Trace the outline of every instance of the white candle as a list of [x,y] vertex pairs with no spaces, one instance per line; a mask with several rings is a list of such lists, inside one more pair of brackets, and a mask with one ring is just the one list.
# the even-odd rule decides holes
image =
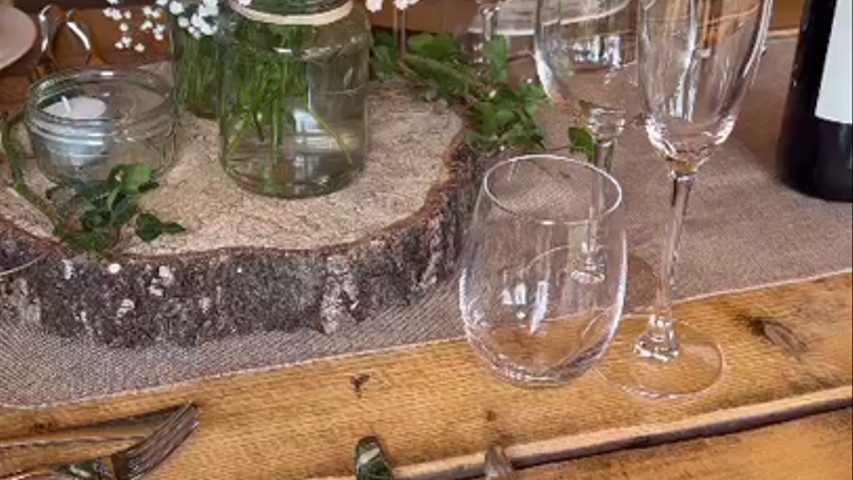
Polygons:
[[106,111],[107,107],[105,103],[99,99],[90,97],[82,96],[74,97],[69,99],[62,95],[61,101],[53,103],[43,109],[46,113],[63,118],[82,120],[100,118]]

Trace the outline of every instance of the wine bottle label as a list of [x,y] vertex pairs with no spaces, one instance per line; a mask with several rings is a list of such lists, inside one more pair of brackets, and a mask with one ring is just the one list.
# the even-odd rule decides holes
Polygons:
[[850,52],[853,41],[853,0],[838,0],[834,17],[821,86],[816,107],[815,115],[822,119],[839,123],[853,124],[853,57]]

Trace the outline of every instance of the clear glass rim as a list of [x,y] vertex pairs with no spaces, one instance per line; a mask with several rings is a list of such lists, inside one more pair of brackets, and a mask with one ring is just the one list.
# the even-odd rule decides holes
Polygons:
[[[170,114],[172,101],[172,89],[162,77],[151,72],[136,68],[92,67],[84,67],[66,70],[47,76],[29,86],[26,104],[28,116],[46,123],[57,125],[86,127],[135,125]],[[112,118],[72,119],[51,114],[38,107],[39,103],[44,97],[45,92],[50,88],[73,80],[92,81],[110,81],[117,82],[126,81],[138,83],[150,88],[162,96],[161,101],[154,106],[134,116],[117,120]]]
[[[483,192],[496,207],[510,215],[529,222],[547,226],[555,225],[574,226],[579,226],[607,219],[622,208],[624,200],[623,190],[620,183],[610,174],[592,165],[587,161],[561,155],[543,154],[531,154],[511,158],[499,162],[487,170],[482,181]],[[607,204],[604,210],[597,215],[577,220],[559,220],[522,214],[503,204],[497,195],[492,191],[490,179],[497,171],[510,165],[525,162],[531,162],[535,160],[541,160],[558,161],[591,171],[600,176],[615,187],[617,193],[616,198]]]

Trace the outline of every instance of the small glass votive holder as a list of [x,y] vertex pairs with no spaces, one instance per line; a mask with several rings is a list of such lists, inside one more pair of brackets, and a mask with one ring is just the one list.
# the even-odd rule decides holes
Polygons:
[[177,156],[175,108],[169,84],[157,75],[140,69],[86,68],[66,71],[45,77],[30,87],[26,105],[26,123],[39,169],[52,181],[59,184],[104,181],[114,167],[121,164],[150,163],[155,176],[162,175],[174,164]]

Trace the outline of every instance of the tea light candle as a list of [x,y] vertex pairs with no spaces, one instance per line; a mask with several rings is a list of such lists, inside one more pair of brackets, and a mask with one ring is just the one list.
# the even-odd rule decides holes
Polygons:
[[52,104],[44,108],[43,111],[49,114],[59,117],[75,120],[82,120],[99,118],[106,112],[107,106],[104,102],[99,99],[85,96],[72,97],[71,100],[62,95],[61,100]]
[[59,72],[43,78],[29,88],[26,110],[26,124],[39,168],[49,179],[58,184],[82,182],[103,181],[117,164],[149,163],[158,176],[175,161],[174,125],[175,121],[170,86],[158,76],[142,70],[129,69],[88,68]]

